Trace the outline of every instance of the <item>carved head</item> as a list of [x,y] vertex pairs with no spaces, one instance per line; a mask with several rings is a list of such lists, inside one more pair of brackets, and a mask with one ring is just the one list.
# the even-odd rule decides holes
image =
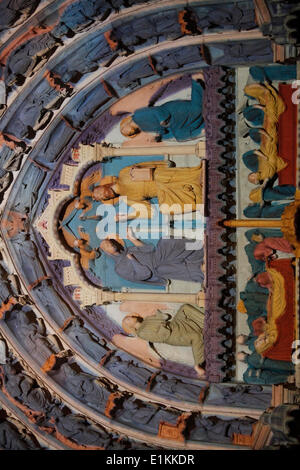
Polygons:
[[269,338],[267,333],[266,332],[262,332],[255,341],[255,348],[257,352],[261,353],[268,349],[270,345],[269,342]]
[[262,234],[254,234],[251,236],[251,240],[257,243],[259,243],[263,241],[264,239],[264,235]]
[[79,199],[76,199],[74,203],[74,207],[77,209],[85,209],[87,206],[87,204]]
[[75,239],[73,242],[73,247],[78,248],[79,248],[83,247],[86,243],[86,241],[81,239]]
[[133,120],[131,115],[121,120],[120,125],[120,129],[121,133],[123,136],[132,138],[139,134],[141,130]]
[[256,185],[259,184],[260,180],[259,175],[257,172],[253,172],[248,175],[248,181],[251,183]]
[[112,255],[116,255],[120,253],[124,250],[124,248],[121,243],[116,240],[112,238],[111,239],[107,239],[103,240],[100,244],[100,249],[106,253],[107,254]]
[[136,335],[136,333],[143,321],[143,318],[137,314],[133,315],[126,315],[122,322],[122,327],[123,329],[126,333]]
[[101,185],[94,188],[93,191],[92,196],[95,201],[106,201],[114,198],[115,196],[116,198],[116,194],[114,191],[111,186],[111,184],[104,184],[106,185]]

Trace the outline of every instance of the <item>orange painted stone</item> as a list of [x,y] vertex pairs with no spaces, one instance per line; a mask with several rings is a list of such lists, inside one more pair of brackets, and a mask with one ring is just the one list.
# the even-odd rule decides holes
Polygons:
[[238,445],[251,447],[252,443],[252,435],[246,435],[235,433],[233,435],[233,444]]
[[42,371],[46,373],[50,371],[54,368],[57,363],[57,356],[56,358],[55,354],[52,354],[45,362],[41,369]]
[[165,421],[161,421],[159,425],[158,437],[165,439],[175,440],[179,442],[184,442],[185,440],[184,432],[185,430],[187,425],[187,421],[191,414],[187,413],[183,413],[178,419],[176,424],[172,424]]
[[108,418],[112,418],[114,410],[116,409],[118,400],[122,398],[122,396],[119,392],[115,392],[110,394],[106,404],[105,412],[104,413]]

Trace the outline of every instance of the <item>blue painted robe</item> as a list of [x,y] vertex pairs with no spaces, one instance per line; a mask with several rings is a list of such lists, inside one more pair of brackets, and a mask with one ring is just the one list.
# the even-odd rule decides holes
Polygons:
[[251,206],[246,207],[243,212],[244,216],[248,218],[280,218],[285,209],[288,204],[289,206],[289,202],[285,203],[279,204],[274,204],[270,203],[263,206],[257,203]]
[[264,118],[264,111],[261,109],[257,108],[253,106],[246,106],[243,110],[243,117],[253,125],[262,127],[263,126]]
[[192,140],[199,136],[204,125],[202,110],[203,89],[201,83],[192,80],[192,89],[191,100],[174,100],[159,106],[149,107],[145,107],[137,110],[132,116],[133,120],[140,128],[143,132],[152,132],[156,133],[164,140],[174,138],[178,141]]
[[[145,244],[139,248],[135,246],[126,248],[120,254],[111,256],[115,262],[115,271],[121,277],[130,281],[148,284],[159,285],[166,285],[167,279],[173,279],[197,282],[203,282],[204,276],[201,266],[203,262],[204,253],[203,248],[196,250],[189,250],[185,245],[193,240],[183,239],[160,239],[155,247],[151,244]],[[127,254],[134,255],[133,259],[128,259]]]
[[293,80],[297,78],[296,67],[295,65],[270,65],[265,67],[261,66],[256,66],[250,67],[250,74],[255,80],[263,83],[265,80],[276,81],[282,81],[284,82],[288,80]]
[[258,156],[253,152],[255,151],[251,150],[243,154],[242,158],[243,162],[248,169],[252,172],[257,172],[259,167],[258,158]]

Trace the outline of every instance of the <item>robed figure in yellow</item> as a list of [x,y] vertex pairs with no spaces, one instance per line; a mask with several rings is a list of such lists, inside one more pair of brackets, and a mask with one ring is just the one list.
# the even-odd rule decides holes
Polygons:
[[[152,161],[148,162],[143,162],[130,166],[124,168],[120,170],[118,177],[113,176],[96,179],[95,174],[82,183],[80,197],[82,201],[88,196],[95,200],[108,204],[116,204],[119,200],[120,196],[127,196],[127,205],[134,206],[135,211],[126,218],[134,218],[138,216],[145,218],[151,218],[151,205],[150,201],[153,197],[158,199],[159,206],[162,213],[170,213],[170,207],[172,207],[171,213],[177,213],[196,211],[198,205],[203,203],[203,184],[204,172],[201,164],[195,167],[171,167],[170,162],[160,161]],[[94,183],[93,190],[90,183]]]

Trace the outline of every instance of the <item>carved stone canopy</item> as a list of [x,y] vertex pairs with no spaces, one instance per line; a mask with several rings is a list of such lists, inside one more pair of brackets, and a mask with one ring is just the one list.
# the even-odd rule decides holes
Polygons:
[[52,189],[48,191],[49,196],[48,204],[45,210],[36,220],[34,225],[49,246],[50,251],[49,260],[62,260],[67,261],[69,265],[63,268],[63,282],[65,286],[76,286],[73,295],[74,300],[78,301],[82,307],[95,304],[100,305],[116,301],[128,300],[139,301],[144,300],[155,301],[186,302],[204,306],[204,296],[202,292],[196,294],[156,293],[115,292],[90,284],[80,268],[79,261],[80,256],[68,250],[62,243],[58,235],[58,218],[63,206],[75,197],[75,183],[78,178],[91,164],[103,161],[106,157],[127,156],[132,156],[165,155],[163,156],[194,154],[200,158],[205,158],[205,142],[199,142],[194,145],[175,145],[148,147],[117,147],[103,143],[102,144],[86,145],[80,144],[78,149],[72,149],[72,159],[74,164],[63,164],[60,179],[60,189]]

